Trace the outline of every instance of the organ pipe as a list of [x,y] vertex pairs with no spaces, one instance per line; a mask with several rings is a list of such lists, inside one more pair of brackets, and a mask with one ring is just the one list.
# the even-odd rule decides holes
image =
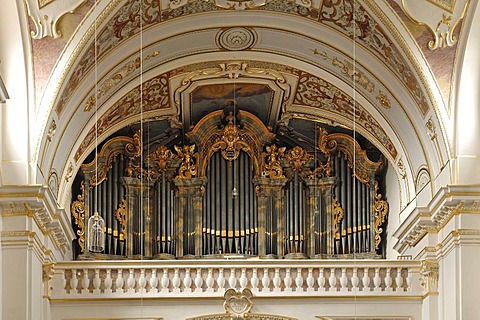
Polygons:
[[[175,147],[160,146],[153,154],[143,156],[150,162],[140,163],[141,148],[133,137],[117,137],[106,143],[93,162],[82,165],[85,194],[83,199],[86,220],[97,210],[105,222],[105,249],[103,254],[130,256],[139,255],[159,258],[187,256],[236,254],[298,257],[304,255],[326,257],[335,256],[348,257],[354,254],[365,257],[375,257],[379,239],[379,219],[373,211],[378,202],[375,176],[380,164],[371,162],[350,137],[343,134],[320,134],[318,148],[324,156],[314,158],[305,151],[303,158],[289,152],[296,148],[296,153],[304,149],[299,147],[289,148],[270,145],[273,137],[253,116],[243,113],[235,116],[243,119],[240,127],[231,122],[219,125],[220,111],[208,116],[211,121],[200,121],[189,137],[195,145]],[[326,165],[331,158],[333,169],[319,174],[319,169]],[[93,168],[99,166],[98,179]],[[333,202],[339,207],[333,210]],[[81,216],[76,213],[75,220]],[[228,129],[231,135],[225,135]]]

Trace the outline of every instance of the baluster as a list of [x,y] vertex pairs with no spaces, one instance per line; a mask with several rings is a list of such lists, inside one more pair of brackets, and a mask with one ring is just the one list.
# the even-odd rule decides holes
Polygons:
[[268,272],[268,268],[264,268],[263,270],[262,285],[262,292],[269,292],[270,290],[269,286],[270,284],[270,280]]
[[342,268],[342,274],[340,278],[340,284],[341,286],[340,291],[343,292],[347,292],[348,290],[347,283],[348,285],[348,279],[346,275],[346,267]]
[[411,268],[407,268],[407,269],[406,281],[407,287],[406,291],[410,292],[412,291],[411,280],[412,279],[411,274],[412,273],[410,269]]
[[284,291],[287,292],[292,292],[291,283],[292,285],[291,271],[291,269],[287,267],[286,270],[286,272],[284,280],[284,284],[285,288]]
[[135,293],[135,286],[134,269],[132,268],[130,269],[129,270],[129,278],[127,280],[127,292],[130,293]]
[[174,272],[174,276],[172,280],[172,284],[173,288],[172,292],[175,293],[180,293],[180,286],[181,282],[180,281],[179,272],[178,268],[175,268]]
[[157,285],[158,286],[157,270],[156,268],[152,268],[151,276],[149,280],[150,289],[149,293],[154,294],[158,293]]
[[219,270],[219,274],[217,279],[218,291],[218,292],[223,294],[223,293],[225,290],[225,279],[223,274],[224,272],[223,268],[220,268]]
[[72,269],[72,272],[71,276],[72,276],[70,280],[70,294],[77,294],[78,292],[78,282],[77,273],[77,269]]
[[397,274],[395,279],[396,287],[396,291],[399,292],[404,291],[403,288],[403,279],[401,273],[401,269],[399,266],[397,269]]
[[303,281],[302,272],[302,268],[297,268],[297,275],[295,279],[296,291],[298,293],[303,292]]
[[183,279],[184,287],[184,292],[186,293],[190,293],[192,292],[191,287],[192,281],[190,275],[190,268],[186,268],[185,271],[185,278]]
[[116,287],[116,293],[118,293],[119,294],[124,292],[123,288],[124,284],[123,275],[123,271],[122,269],[118,269],[117,276],[115,283]]
[[195,291],[197,293],[202,293],[203,279],[201,275],[201,268],[197,268],[196,273],[196,277],[194,281],[196,286]]
[[333,292],[337,291],[336,284],[335,268],[331,268],[330,271],[330,276],[328,281],[329,281],[330,288],[329,289],[330,292]]
[[252,290],[253,293],[256,293],[260,290],[258,289],[259,279],[257,273],[257,269],[258,268],[254,267],[252,273],[253,273],[252,276],[251,280]]
[[160,282],[161,286],[161,292],[164,293],[168,293],[169,291],[169,285],[170,281],[168,275],[168,268],[164,268],[163,270],[163,274],[162,278]]
[[308,275],[306,280],[307,286],[307,292],[313,292],[314,290],[314,285],[315,281],[313,275],[313,268],[308,268]]
[[386,271],[386,276],[384,280],[385,282],[385,291],[391,292],[393,291],[392,284],[392,278],[390,272],[391,274],[391,268],[387,268]]
[[353,274],[351,279],[352,287],[352,291],[356,292],[358,290],[359,278],[357,272],[358,274],[358,270],[355,266],[355,268],[353,268]]
[[364,272],[362,280],[363,290],[365,292],[371,291],[370,288],[370,283],[369,270],[368,268],[364,268]]
[[108,294],[112,293],[112,287],[113,281],[111,277],[111,269],[106,269],[106,277],[104,281],[105,293]]
[[237,280],[235,274],[235,268],[231,268],[229,280],[228,281],[230,288],[236,288],[236,284]]
[[146,286],[147,282],[145,276],[145,270],[143,267],[140,271],[140,276],[138,280],[139,292],[143,294],[146,293]]
[[95,269],[95,274],[94,278],[92,282],[93,282],[93,293],[98,294],[100,293],[100,289],[101,281],[99,274],[100,272],[98,268]]
[[275,268],[275,275],[273,279],[274,288],[273,291],[276,292],[281,292],[281,279],[279,275],[279,268]]
[[326,289],[325,288],[326,280],[324,276],[324,270],[323,268],[319,268],[319,276],[317,280],[319,287],[318,291],[323,292],[325,292]]
[[246,276],[246,268],[242,268],[241,276],[239,280],[240,286],[242,289],[246,287],[248,282],[248,280]]
[[205,282],[207,287],[206,292],[214,292],[213,286],[215,281],[214,281],[212,268],[208,268],[208,274]]
[[374,285],[374,291],[377,292],[381,291],[381,286],[380,288],[381,283],[381,279],[379,273],[379,268],[375,268]]
[[82,283],[82,288],[81,292],[84,294],[89,292],[89,286],[90,280],[88,278],[88,269],[83,269],[83,274]]

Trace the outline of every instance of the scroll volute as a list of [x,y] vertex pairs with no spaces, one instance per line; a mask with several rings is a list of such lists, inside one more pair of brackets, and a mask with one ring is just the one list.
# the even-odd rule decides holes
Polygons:
[[261,120],[252,114],[243,110],[239,110],[235,116],[233,113],[225,114],[222,109],[213,112],[202,118],[192,130],[185,135],[194,143],[198,146],[199,152],[199,168],[198,177],[205,177],[211,156],[216,152],[221,152],[223,157],[228,161],[234,161],[238,156],[240,151],[246,152],[250,157],[252,161],[256,175],[259,176],[263,167],[263,162],[262,151],[265,144],[269,144],[274,138],[276,134],[271,133]]

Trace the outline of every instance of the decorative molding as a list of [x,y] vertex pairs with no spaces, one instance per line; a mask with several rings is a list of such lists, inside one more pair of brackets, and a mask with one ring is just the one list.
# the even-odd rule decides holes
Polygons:
[[48,186],[14,186],[10,187],[0,187],[0,209],[3,217],[25,216],[32,217],[38,227],[44,235],[48,235],[52,242],[55,248],[61,251],[65,255],[70,251],[71,241],[75,238],[71,225],[70,219],[63,209],[59,209],[53,194]]
[[393,236],[399,239],[393,248],[403,255],[406,248],[416,246],[421,239],[428,233],[437,233],[444,228],[447,223],[455,216],[461,214],[480,214],[480,191],[474,189],[479,186],[451,186],[443,188],[437,193],[428,207],[424,208],[416,208],[403,222]]
[[434,38],[427,43],[430,50],[454,46],[457,42],[457,38],[454,34],[456,28],[464,17],[470,0],[428,0],[428,2],[421,3],[425,6],[422,10],[418,10],[418,0],[402,0],[401,3],[403,10],[410,19],[419,25],[425,25],[432,33]]
[[[266,5],[266,4],[274,2],[279,0],[203,0],[212,4],[219,8],[231,10],[239,10],[241,11],[251,9],[257,9]],[[323,0],[295,0],[294,3],[298,5],[306,8],[315,9],[320,9],[322,4]],[[190,3],[195,2],[191,0],[168,0],[168,7],[171,9],[177,9]]]
[[382,195],[377,193],[379,188],[378,187],[378,182],[375,182],[375,195],[376,199],[374,203],[374,211],[375,223],[374,227],[375,233],[375,249],[378,249],[381,241],[381,235],[383,231],[381,227],[384,223],[387,216],[389,212],[389,205],[387,201],[382,199]]
[[57,28],[58,21],[66,14],[72,12],[80,6],[86,0],[26,0],[27,10],[28,14],[31,18],[34,24],[36,31],[32,31],[31,35],[33,39],[40,39],[46,37],[60,38],[62,34]]
[[47,140],[47,141],[51,142],[56,132],[57,126],[55,120],[52,120],[52,121],[49,127],[46,138]]
[[421,284],[424,294],[438,293],[439,268],[439,263],[435,261],[426,260],[421,261],[420,274],[420,280]]
[[186,75],[181,81],[182,85],[177,88],[174,93],[174,101],[178,111],[180,113],[181,103],[181,93],[191,86],[194,82],[207,79],[224,78],[234,79],[243,78],[264,79],[274,81],[276,85],[284,91],[283,100],[288,102],[292,90],[291,86],[283,74],[279,71],[267,68],[250,67],[247,62],[227,62],[218,64],[216,67],[196,70]]
[[[136,71],[141,68],[143,63],[159,55],[159,51],[154,51],[153,53],[146,56],[143,59],[137,58],[128,62],[122,66],[122,68],[113,74],[104,81],[100,85],[96,94],[94,93],[90,95],[85,104],[84,112],[88,112],[94,108],[97,103],[101,105],[101,99],[114,87]],[[92,89],[95,90],[95,88]]]
[[453,14],[457,0],[426,0],[438,6],[443,9],[448,11]]
[[228,28],[229,29],[222,30],[217,33],[216,40],[217,46],[226,50],[231,51],[239,51],[248,49],[254,46],[257,40],[257,35],[253,28],[238,27]]

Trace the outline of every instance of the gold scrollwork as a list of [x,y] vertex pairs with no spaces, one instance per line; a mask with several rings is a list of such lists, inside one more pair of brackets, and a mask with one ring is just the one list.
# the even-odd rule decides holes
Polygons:
[[341,222],[345,215],[345,212],[338,200],[334,198],[333,201],[332,206],[333,204],[333,211],[332,209],[333,215],[333,233],[335,237],[335,239],[340,239],[340,237],[339,226]]
[[182,161],[178,171],[178,178],[182,178],[189,179],[196,176],[197,174],[198,153],[194,153],[195,145],[186,145],[182,147],[184,148],[178,146],[174,146],[178,156]]
[[130,154],[130,155],[126,171],[126,175],[129,177],[139,177],[146,172],[142,167],[138,160],[141,156],[142,152],[141,132],[139,130],[135,132],[133,137],[133,141],[125,145],[125,151]]
[[81,194],[78,195],[76,201],[72,202],[71,207],[71,213],[75,219],[75,223],[78,227],[77,233],[78,237],[78,243],[81,249],[81,253],[85,252],[85,201],[84,203],[85,195],[85,188],[83,180],[81,186]]
[[115,212],[115,217],[119,223],[121,227],[120,238],[120,240],[124,240],[126,237],[126,217],[127,213],[126,204],[126,199],[122,199],[122,200],[118,208]]
[[147,161],[149,168],[148,172],[148,176],[152,179],[156,179],[158,175],[158,171],[162,172],[166,172],[171,161],[176,158],[176,155],[172,153],[173,152],[164,146],[159,146],[154,152],[147,156]]
[[264,168],[263,173],[264,176],[274,179],[284,178],[283,169],[280,163],[280,160],[285,157],[285,152],[286,148],[284,147],[279,148],[274,144],[270,146],[266,146],[266,152],[263,153],[264,158],[266,159]]
[[383,232],[383,228],[380,226],[384,223],[389,211],[389,205],[387,201],[382,199],[382,195],[380,194],[377,195],[378,187],[378,182],[375,182],[375,189],[376,199],[374,205],[375,229],[375,249],[378,249],[381,241],[381,233]]
[[312,160],[313,159],[313,155],[309,154],[305,149],[299,146],[295,146],[295,147],[288,151],[285,157],[286,159],[290,161],[295,171],[300,171],[305,164],[306,164],[308,160]]

